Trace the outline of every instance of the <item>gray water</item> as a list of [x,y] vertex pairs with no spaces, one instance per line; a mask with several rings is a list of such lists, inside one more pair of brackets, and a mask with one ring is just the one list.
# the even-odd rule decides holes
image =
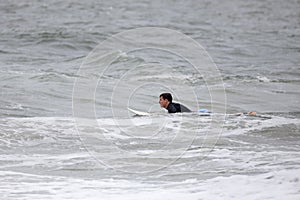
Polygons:
[[[208,199],[300,199],[299,127],[300,123],[299,89],[300,77],[300,2],[296,0],[282,1],[148,1],[0,1],[1,24],[0,61],[0,83],[1,87],[0,102],[0,199]],[[208,85],[219,88],[199,73],[195,73],[187,62],[167,53],[148,50],[131,53],[120,52],[112,67],[103,74],[95,91],[95,99],[78,99],[83,106],[90,102],[95,104],[95,119],[74,118],[74,84],[79,78],[100,80],[97,74],[83,76],[78,71],[91,51],[101,42],[118,33],[140,27],[160,27],[178,31],[190,37],[202,45],[218,67],[226,94],[226,101],[212,102]],[[174,91],[175,98],[196,112],[200,108],[215,109],[216,113],[205,117],[197,113],[169,115],[159,108],[158,95],[167,89]],[[156,113],[148,117],[135,117],[127,111],[127,106],[144,111],[150,111]],[[234,113],[256,111],[261,117],[230,115]],[[218,111],[226,102],[226,114]],[[147,37],[146,33],[137,36],[137,41]],[[132,66],[145,66],[134,71]]]

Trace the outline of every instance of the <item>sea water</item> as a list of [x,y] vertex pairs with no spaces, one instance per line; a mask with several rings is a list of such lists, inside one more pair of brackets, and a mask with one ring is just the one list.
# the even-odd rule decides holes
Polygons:
[[[300,68],[299,1],[162,1],[87,1],[0,1],[1,23],[0,112],[0,199],[9,199],[187,199],[300,199],[300,171],[299,98]],[[78,71],[89,54],[101,42],[117,33],[141,27],[160,27],[178,31],[195,40],[207,51],[219,70],[224,90],[216,90],[217,95],[225,92],[225,98],[213,99],[208,86],[220,87],[204,77],[201,71],[196,73],[187,61],[160,51],[147,50],[131,53],[119,52],[111,67],[99,78],[98,72],[84,76]],[[93,99],[77,99],[84,113],[85,105],[93,105],[93,117],[77,117],[78,111],[74,107],[74,87],[79,78],[98,80]],[[169,115],[158,105],[158,95],[168,89],[174,93],[174,101],[179,101],[194,111],[206,109],[215,111],[209,116],[203,116],[197,112]],[[137,117],[128,111],[127,107],[154,113],[149,116]],[[260,116],[233,115],[255,110]],[[138,40],[150,36],[146,33],[137,36]],[[133,66],[143,66],[134,70]]]

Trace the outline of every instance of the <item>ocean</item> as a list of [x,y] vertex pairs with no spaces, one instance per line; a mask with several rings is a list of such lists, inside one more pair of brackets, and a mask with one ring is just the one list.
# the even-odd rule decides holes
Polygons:
[[[33,1],[1,0],[0,5],[1,18],[0,73],[0,199],[6,200],[47,199],[172,199],[211,200],[222,199],[279,199],[300,199],[300,89],[300,0],[261,0],[247,1],[243,0],[163,1],[115,1],[77,0]],[[175,101],[184,104],[194,112],[169,114],[159,106],[159,95],[164,92],[171,92]],[[135,116],[127,107],[152,114],[148,116]],[[210,116],[199,113],[199,108],[211,111]],[[258,115],[246,115],[252,110]]]

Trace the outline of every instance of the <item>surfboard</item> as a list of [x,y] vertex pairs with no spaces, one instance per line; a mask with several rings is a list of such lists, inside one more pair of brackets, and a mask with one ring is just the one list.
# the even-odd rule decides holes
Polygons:
[[[152,113],[141,111],[136,110],[128,107],[127,109],[131,112],[137,116],[149,116],[155,114],[165,114],[163,113]],[[198,115],[203,116],[210,116],[211,113],[208,112],[204,113],[206,112],[201,113],[203,112],[199,112]],[[186,113],[188,113],[187,111]]]
[[140,116],[147,116],[152,115],[150,113],[136,110],[132,109],[128,107],[127,109],[134,114]]
[[[226,114],[224,115],[231,116],[243,116],[256,117],[261,118],[270,119],[273,117],[264,115],[256,114],[258,113],[251,111],[253,112],[240,113],[230,114]],[[137,116],[150,116],[154,114],[163,114],[161,113],[152,113],[141,111],[136,110],[128,107],[127,109],[132,113]],[[197,116],[209,116],[213,115],[212,113],[208,112],[203,112],[202,109],[197,112]],[[194,113],[195,115],[195,112],[191,112]]]

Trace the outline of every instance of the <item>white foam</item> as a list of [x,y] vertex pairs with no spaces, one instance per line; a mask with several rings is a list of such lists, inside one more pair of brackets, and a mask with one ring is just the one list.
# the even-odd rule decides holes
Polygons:
[[13,199],[17,197],[23,199],[71,199],[75,200],[79,199],[92,200],[96,199],[127,200],[138,200],[142,199],[157,200],[164,200],[168,199],[177,200],[187,199],[192,200],[200,199],[211,200],[224,200],[241,199],[245,200],[262,199],[282,200],[283,199],[295,200],[300,198],[300,169],[294,169],[292,170],[284,170],[255,175],[235,175],[227,177],[221,177],[205,180],[189,179],[179,182],[144,183],[140,182],[127,180],[105,179],[100,180],[84,179],[55,176],[43,176],[11,172],[0,172],[2,183],[0,187],[0,196],[5,197],[6,200]]
[[[236,135],[245,133],[251,131],[257,130],[257,131],[261,130],[265,128],[276,127],[288,124],[293,124],[300,125],[300,120],[298,119],[293,119],[281,117],[273,116],[271,119],[263,120],[259,118],[255,120],[247,120],[246,118],[242,117],[238,117],[233,120],[229,121],[228,120],[228,124],[225,124],[222,134],[223,136],[232,135]],[[231,130],[226,130],[226,127],[234,125],[242,121],[245,123],[243,128],[239,128],[237,127]]]
[[[283,151],[277,150],[257,152],[251,148],[241,152],[237,149],[221,146],[216,148],[208,154],[209,159],[202,163],[192,162],[191,168],[187,168],[190,162],[186,163],[184,159],[192,159],[200,155],[197,150],[189,151],[183,156],[183,162],[175,166],[177,175],[188,173],[212,173],[215,178],[204,180],[198,180],[201,174],[195,178],[181,180],[174,175],[169,182],[158,181],[154,183],[145,178],[141,177],[142,181],[127,175],[124,180],[95,178],[93,179],[79,178],[75,175],[71,177],[63,176],[37,175],[8,171],[0,171],[0,197],[7,200],[18,199],[75,199],[85,199],[89,200],[100,199],[131,199],[173,199],[204,199],[213,200],[220,199],[224,200],[239,199],[247,200],[258,199],[300,199],[299,183],[300,169],[296,168],[299,161],[299,151]],[[58,170],[69,165],[76,168],[78,163],[82,170],[87,166],[83,164],[86,160],[90,161],[87,152],[82,152],[76,148],[70,153],[61,151],[61,154],[21,154],[4,154],[0,156],[0,161],[5,163],[0,170],[25,169],[44,169],[38,167],[45,165],[51,170]],[[44,135],[58,134],[58,140],[63,140],[61,136],[65,130],[73,126],[75,122],[72,118],[18,118],[14,119],[1,119],[6,125],[2,127],[4,131],[9,130],[17,131],[26,128],[31,130],[27,133],[46,131]],[[229,120],[224,129],[224,135],[239,134],[250,131],[287,124],[300,124],[298,119],[291,119],[275,116],[270,119],[261,119],[238,117]],[[110,132],[105,133],[118,140],[131,138],[117,131],[116,122],[112,119],[105,119],[101,121],[101,125]],[[136,149],[138,154],[148,156],[158,151],[151,149],[142,148]],[[129,129],[132,123],[126,124],[126,118],[122,126]],[[171,123],[167,126],[173,131],[178,129]],[[172,153],[162,152],[161,156],[171,157]],[[196,167],[201,164],[207,167],[207,171]],[[131,145],[139,144],[138,140],[131,140]],[[239,122],[243,122],[241,129],[235,124]],[[264,174],[254,174],[258,171],[268,171]],[[217,173],[231,170],[232,177],[229,173]],[[166,170],[166,176],[174,171]],[[52,128],[60,130],[57,132],[51,132]],[[144,118],[137,118],[137,121],[142,122]],[[234,130],[225,128],[230,125]],[[292,163],[288,167],[284,163]],[[196,129],[198,127],[192,127],[191,131]],[[276,156],[275,160],[269,156]],[[182,139],[187,139],[188,134]],[[237,173],[244,173],[242,176]],[[193,120],[188,126],[193,124]],[[11,136],[8,132],[6,136]],[[94,173],[92,169],[89,173]],[[65,171],[60,171],[63,175]],[[249,171],[249,176],[245,173]],[[70,134],[66,131],[65,135]]]
[[256,78],[261,82],[266,82],[267,83],[271,81],[270,79],[264,76],[257,76]]

